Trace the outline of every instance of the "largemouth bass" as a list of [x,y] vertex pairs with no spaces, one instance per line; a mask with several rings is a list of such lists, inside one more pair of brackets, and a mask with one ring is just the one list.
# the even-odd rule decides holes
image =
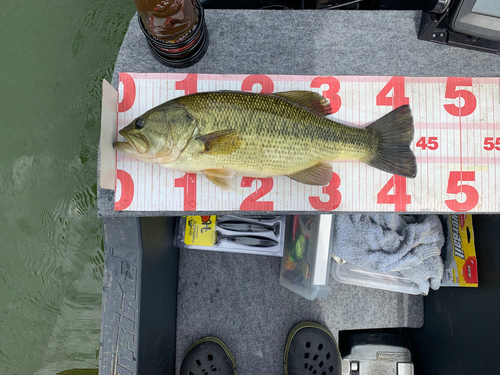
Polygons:
[[416,177],[417,169],[415,157],[410,148],[414,132],[412,115],[409,105],[401,106],[365,128],[357,128],[341,124],[325,117],[332,110],[327,100],[317,93],[306,91],[294,91],[270,94],[261,94],[242,92],[221,91],[191,94],[168,101],[146,112],[120,131],[126,142],[114,142],[114,148],[134,158],[184,172],[201,172],[214,184],[228,191],[232,188],[231,180],[232,176],[269,177],[285,175],[304,184],[327,185],[333,176],[330,161],[343,160],[356,160],[390,173],[412,178]]

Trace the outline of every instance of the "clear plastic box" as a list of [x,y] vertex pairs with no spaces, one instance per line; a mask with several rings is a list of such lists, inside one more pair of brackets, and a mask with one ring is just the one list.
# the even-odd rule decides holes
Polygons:
[[355,266],[347,262],[339,264],[337,261],[333,260],[331,266],[331,273],[333,278],[337,281],[343,283],[367,287],[392,291],[403,293],[418,295],[423,294],[417,284],[404,277],[398,272],[388,272],[384,273],[380,272],[368,271]]
[[294,215],[287,217],[285,228],[285,242],[281,266],[280,277],[280,284],[303,297],[310,300],[317,298],[323,298],[327,296],[330,290],[328,283],[330,275],[330,247],[332,232],[332,215]]

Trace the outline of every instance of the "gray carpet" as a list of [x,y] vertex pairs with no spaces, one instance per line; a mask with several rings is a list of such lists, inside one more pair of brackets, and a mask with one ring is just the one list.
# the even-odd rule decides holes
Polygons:
[[200,337],[215,335],[224,341],[234,355],[239,375],[283,374],[283,350],[288,332],[294,324],[304,320],[312,320],[324,324],[337,336],[339,330],[350,329],[401,327],[420,327],[423,323],[423,297],[359,287],[338,283],[330,279],[331,290],[327,298],[310,301],[279,285],[280,262],[281,258],[190,250],[180,250],[177,316],[177,371],[189,346]]
[[[210,37],[210,46],[204,58],[198,64],[186,69],[176,70],[197,73],[217,73],[236,74],[240,73],[346,75],[464,76],[499,76],[498,56],[419,41],[415,36],[420,12],[382,11],[259,11],[206,10],[206,19]],[[180,253],[177,331],[177,370],[186,350],[193,341],[205,335],[216,335],[226,342],[236,358],[239,375],[282,374],[282,351],[287,333],[294,323],[307,319],[325,323],[337,337],[339,330],[387,327],[419,327],[423,322],[423,297],[339,284],[330,279],[332,290],[328,298],[311,302],[281,287],[279,281],[280,258],[187,250]],[[118,72],[173,72],[152,58],[134,18],[127,33],[117,60],[112,84],[116,88],[118,84]],[[99,189],[98,204],[100,216],[153,216],[170,214],[159,212],[113,212],[113,191]]]

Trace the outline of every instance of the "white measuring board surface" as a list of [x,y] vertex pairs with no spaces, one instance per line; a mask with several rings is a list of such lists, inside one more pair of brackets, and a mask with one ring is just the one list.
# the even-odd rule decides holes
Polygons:
[[320,93],[331,102],[333,113],[327,117],[344,124],[363,128],[402,104],[409,104],[414,118],[415,134],[411,147],[417,158],[418,171],[416,179],[408,179],[386,173],[360,162],[348,161],[332,162],[333,170],[332,181],[326,186],[312,186],[302,184],[283,176],[272,178],[235,177],[233,181],[235,187],[230,194],[217,187],[201,174],[179,172],[133,159],[118,152],[116,158],[115,210],[140,211],[198,211],[202,212],[231,211],[276,211],[297,212],[320,211],[353,212],[500,212],[500,83],[500,78],[353,76],[240,75],[224,75],[171,73],[157,74],[121,73],[118,96],[117,140],[124,141],[118,131],[146,111],[168,100],[191,93],[224,90],[237,90],[268,93],[296,90],[310,90]]

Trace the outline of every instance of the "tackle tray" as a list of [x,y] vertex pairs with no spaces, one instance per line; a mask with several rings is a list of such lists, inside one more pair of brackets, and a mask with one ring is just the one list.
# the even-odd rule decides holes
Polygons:
[[329,280],[330,256],[331,251],[330,246],[332,233],[332,215],[294,215],[287,217],[285,228],[285,242],[281,266],[280,277],[280,284],[303,297],[310,300],[317,298],[323,298],[327,296],[330,290],[328,284]]

